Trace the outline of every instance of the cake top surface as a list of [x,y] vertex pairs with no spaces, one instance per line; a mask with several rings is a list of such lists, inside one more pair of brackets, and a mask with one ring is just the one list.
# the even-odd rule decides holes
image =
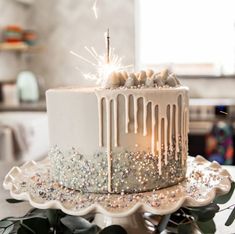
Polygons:
[[132,91],[132,93],[136,93],[144,91],[147,92],[158,92],[162,91],[167,92],[173,92],[177,90],[188,90],[188,87],[184,86],[180,86],[172,88],[173,87],[169,87],[153,88],[155,87],[147,88],[138,88],[134,87],[132,88],[128,88],[122,87],[114,89],[105,89],[97,86],[95,87],[89,87],[71,86],[67,86],[63,87],[59,87],[47,90],[47,92],[68,92],[66,91],[73,92],[78,92],[89,93],[97,91],[103,91],[109,93],[116,93]]

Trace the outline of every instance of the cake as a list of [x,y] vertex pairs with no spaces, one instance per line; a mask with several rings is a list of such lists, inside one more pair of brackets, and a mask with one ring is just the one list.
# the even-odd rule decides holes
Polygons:
[[102,193],[134,193],[154,190],[177,184],[185,178],[188,147],[188,117],[189,105],[188,88],[181,85],[175,75],[166,70],[156,73],[150,70],[137,73],[117,72],[112,72],[100,87],[89,87],[85,88],[75,87],[70,87],[51,89],[46,92],[47,106],[49,125],[49,133],[51,148],[49,154],[52,178],[63,186],[83,192]]

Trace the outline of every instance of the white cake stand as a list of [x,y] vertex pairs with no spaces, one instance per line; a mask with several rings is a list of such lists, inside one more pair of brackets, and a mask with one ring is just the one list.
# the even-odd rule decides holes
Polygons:
[[92,213],[96,214],[94,221],[97,225],[103,228],[112,224],[117,224],[122,226],[127,230],[128,234],[137,234],[150,233],[146,227],[142,214],[145,212],[158,215],[164,215],[173,213],[181,207],[192,206],[204,206],[212,202],[217,195],[221,195],[229,192],[231,185],[231,175],[216,162],[209,162],[201,156],[195,157],[188,157],[187,164],[187,178],[182,182],[177,185],[169,187],[164,189],[148,192],[133,194],[105,194],[81,193],[78,191],[66,188],[53,181],[50,176],[50,166],[48,158],[38,162],[31,161],[26,163],[20,167],[13,167],[6,176],[3,185],[5,189],[9,190],[12,197],[21,200],[28,200],[33,207],[44,209],[52,208],[57,209],[61,209],[63,212],[71,215],[82,216]]

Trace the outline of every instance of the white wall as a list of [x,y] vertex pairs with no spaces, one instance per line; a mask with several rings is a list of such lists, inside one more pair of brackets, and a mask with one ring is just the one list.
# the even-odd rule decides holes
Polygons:
[[[6,25],[13,24],[17,24],[22,26],[26,28],[30,25],[28,25],[30,14],[28,10],[28,8],[14,0],[0,0],[0,28],[1,32],[2,30]],[[13,52],[7,52],[1,51],[0,54],[0,81],[10,80],[14,80],[18,73],[24,66],[25,65],[20,55]]]
[[194,79],[187,78],[181,79],[181,83],[184,85],[189,87],[190,91],[190,95],[191,97],[202,98],[235,98],[235,77],[233,78],[192,78]]
[[116,1],[104,0],[97,1],[98,13],[98,19],[96,19],[92,10],[93,0],[41,0],[35,2],[32,11],[32,18],[33,22],[40,34],[41,44],[45,46],[45,51],[38,56],[34,56],[30,68],[38,75],[44,78],[46,87],[53,87],[63,85],[69,85],[73,84],[84,85],[90,85],[91,83],[83,78],[80,72],[75,69],[77,65],[81,71],[85,71],[92,70],[91,66],[83,62],[69,53],[70,49],[82,55],[87,57],[88,55],[83,46],[94,46],[99,53],[105,52],[105,47],[104,32],[110,28],[111,46],[115,48],[117,53],[121,56],[125,56],[124,64],[134,64],[134,0],[120,0]]
[[[69,51],[73,50],[84,56],[88,56],[83,46],[94,46],[99,53],[103,53],[105,48],[104,41],[104,33],[109,26],[111,37],[111,45],[116,48],[116,52],[121,56],[125,56],[124,64],[134,64],[135,60],[135,25],[135,6],[135,0],[120,0],[116,1],[106,0],[97,0],[98,18],[96,21],[92,10],[93,0],[45,0],[35,1],[33,5],[28,7],[18,3],[14,0],[0,0],[0,27],[12,23],[18,23],[23,26],[37,30],[40,36],[40,44],[44,46],[44,50],[37,55],[30,56],[29,67],[38,77],[45,81],[45,88],[54,87],[64,85],[90,85],[91,83],[84,79],[79,72],[74,68],[78,65],[81,70],[88,71],[91,67],[70,54]],[[192,97],[235,97],[235,79],[201,79],[182,79],[181,82],[190,87],[190,93]],[[22,67],[19,58],[15,53],[0,53],[0,79],[4,77],[15,77],[17,73]],[[139,22],[137,17],[136,22]]]

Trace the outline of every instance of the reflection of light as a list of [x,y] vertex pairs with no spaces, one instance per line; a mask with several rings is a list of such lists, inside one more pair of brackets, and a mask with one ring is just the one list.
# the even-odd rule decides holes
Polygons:
[[227,115],[228,115],[228,113],[223,111],[220,111],[220,113]]
[[97,84],[102,86],[103,87],[109,75],[114,71],[121,71],[130,67],[132,67],[132,65],[124,66],[122,64],[122,57],[120,57],[114,53],[114,49],[112,48],[110,49],[109,62],[108,64],[106,61],[106,56],[104,55],[100,55],[96,52],[94,48],[92,46],[91,48],[85,47],[85,48],[93,60],[88,59],[78,54],[73,51],[70,51],[71,54],[77,57],[83,61],[91,65],[95,68],[96,73],[86,73],[82,72],[77,66],[76,68],[81,72],[85,79],[94,80]]

